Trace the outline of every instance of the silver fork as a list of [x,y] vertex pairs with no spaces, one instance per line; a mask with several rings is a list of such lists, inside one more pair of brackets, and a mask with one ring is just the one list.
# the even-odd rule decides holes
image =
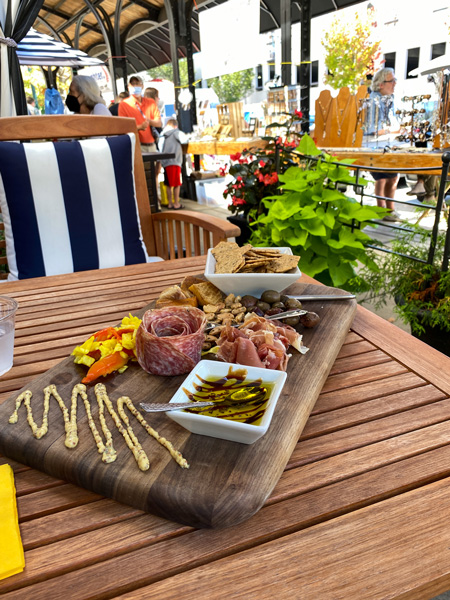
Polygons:
[[[297,316],[301,316],[307,313],[308,311],[301,309],[293,309],[288,311],[287,311],[273,315],[265,316],[266,320],[277,320]],[[214,328],[218,326],[218,323],[213,322],[207,324],[205,330],[207,331]],[[239,327],[242,323],[238,324],[232,325],[232,327]]]

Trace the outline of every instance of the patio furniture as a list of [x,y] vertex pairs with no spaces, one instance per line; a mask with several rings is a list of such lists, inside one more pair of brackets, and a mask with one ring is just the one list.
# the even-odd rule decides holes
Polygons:
[[[164,259],[206,254],[208,248],[227,238],[239,235],[240,229],[224,220],[190,211],[174,211],[151,214],[144,170],[135,122],[131,119],[72,115],[2,118],[0,125],[0,141],[29,141],[81,139],[90,143],[89,152],[79,162],[88,174],[85,188],[81,187],[82,180],[68,184],[67,193],[75,198],[67,205],[61,194],[55,193],[55,207],[53,207],[53,196],[33,208],[37,214],[38,228],[32,223],[26,223],[26,231],[32,228],[42,234],[42,222],[51,227],[58,216],[64,227],[54,227],[50,233],[54,236],[61,236],[63,228],[69,227],[66,245],[69,253],[83,228],[82,217],[74,213],[84,205],[94,214],[95,232],[100,253],[103,240],[108,239],[108,232],[99,233],[98,228],[106,223],[105,230],[113,220],[113,213],[108,204],[110,192],[120,194],[106,185],[113,179],[120,178],[126,201],[122,208],[117,209],[114,222],[124,240],[124,246],[128,241],[131,227],[134,236],[139,236],[139,225],[148,255]],[[54,166],[51,177],[45,165],[55,163],[53,156],[42,158],[42,154],[48,151],[48,144],[31,144],[33,157],[38,157],[34,169],[26,169],[28,158],[24,159],[25,164],[23,173],[17,173],[17,184],[14,179],[15,173],[11,177],[10,187],[15,194],[18,186],[24,184],[23,174],[33,180],[28,184],[32,191],[30,203],[34,202],[34,185],[37,179],[41,189],[60,190],[71,173],[79,151],[70,144],[66,145],[65,165],[60,161]],[[123,163],[122,156],[129,157],[126,149],[120,148],[113,159],[111,177],[100,178],[104,164],[112,161],[107,148],[103,159],[101,144],[102,139],[107,138],[109,144],[119,145],[127,134],[134,134],[135,140],[134,165]],[[6,235],[6,243],[9,257],[17,249],[13,247],[12,235]],[[90,160],[86,156],[98,160],[99,178],[95,180],[97,174],[92,166],[89,173]],[[20,238],[20,247],[23,252],[31,244],[29,236]],[[29,217],[29,211],[22,211],[16,220],[21,222],[24,216]],[[137,238],[133,242],[136,256],[138,243]],[[55,154],[58,144],[50,149],[50,154]],[[54,171],[58,172],[59,181],[54,182]],[[110,265],[106,259],[106,266],[120,266],[119,262]],[[31,275],[49,274],[42,270]],[[13,161],[9,173],[14,171],[15,165]],[[0,262],[5,265],[7,259],[1,257]],[[85,268],[98,268],[94,263]],[[137,204],[137,215],[132,216]],[[60,201],[57,210],[56,195]],[[115,249],[110,242],[108,250]],[[132,200],[135,188],[136,200]],[[97,218],[96,209],[102,216]],[[135,221],[125,223],[123,219]],[[84,270],[75,266],[73,270]],[[87,236],[91,243],[93,236]],[[73,218],[68,218],[71,210]],[[63,270],[49,273],[67,272]],[[140,259],[132,258],[135,263]]]

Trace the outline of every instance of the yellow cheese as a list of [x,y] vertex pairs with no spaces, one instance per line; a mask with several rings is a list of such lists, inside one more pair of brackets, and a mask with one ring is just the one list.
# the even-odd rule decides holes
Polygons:
[[2,579],[23,571],[25,564],[24,554],[19,529],[14,480],[12,468],[8,464],[0,465],[0,579]]

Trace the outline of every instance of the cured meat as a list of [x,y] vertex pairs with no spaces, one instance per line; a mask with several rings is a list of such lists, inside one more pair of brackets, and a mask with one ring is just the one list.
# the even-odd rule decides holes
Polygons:
[[169,306],[171,307],[149,310],[145,313],[136,335],[136,353],[139,364],[147,372],[158,375],[166,375],[170,376],[183,374],[191,371],[196,364],[200,361],[202,345],[205,338],[204,331],[206,323],[205,313],[198,308],[186,306]]
[[221,360],[249,366],[255,366],[284,371],[286,370],[288,361],[291,355],[286,352],[291,344],[302,353],[305,353],[308,349],[301,344],[302,336],[292,328],[279,322],[270,321],[251,313],[239,329],[228,326],[222,330],[218,343],[219,349],[216,355]]

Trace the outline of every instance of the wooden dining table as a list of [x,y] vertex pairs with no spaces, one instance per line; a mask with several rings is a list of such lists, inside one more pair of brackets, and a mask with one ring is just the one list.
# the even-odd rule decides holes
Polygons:
[[[56,478],[3,456],[0,463],[9,463],[14,470],[20,528],[26,564],[23,572],[0,581],[0,594],[5,600],[20,599],[197,599],[343,599],[347,600],[431,598],[450,587],[450,359],[360,306],[284,472],[262,508],[248,520],[224,529],[197,529],[149,514]],[[203,273],[205,256],[164,262],[3,283],[1,294],[14,297],[19,303],[16,324],[14,367],[0,378],[0,404],[32,380],[67,357],[72,349],[95,331],[121,321],[122,316],[143,308],[168,286],[179,283],[185,275]],[[301,282],[312,282],[302,275]]]

